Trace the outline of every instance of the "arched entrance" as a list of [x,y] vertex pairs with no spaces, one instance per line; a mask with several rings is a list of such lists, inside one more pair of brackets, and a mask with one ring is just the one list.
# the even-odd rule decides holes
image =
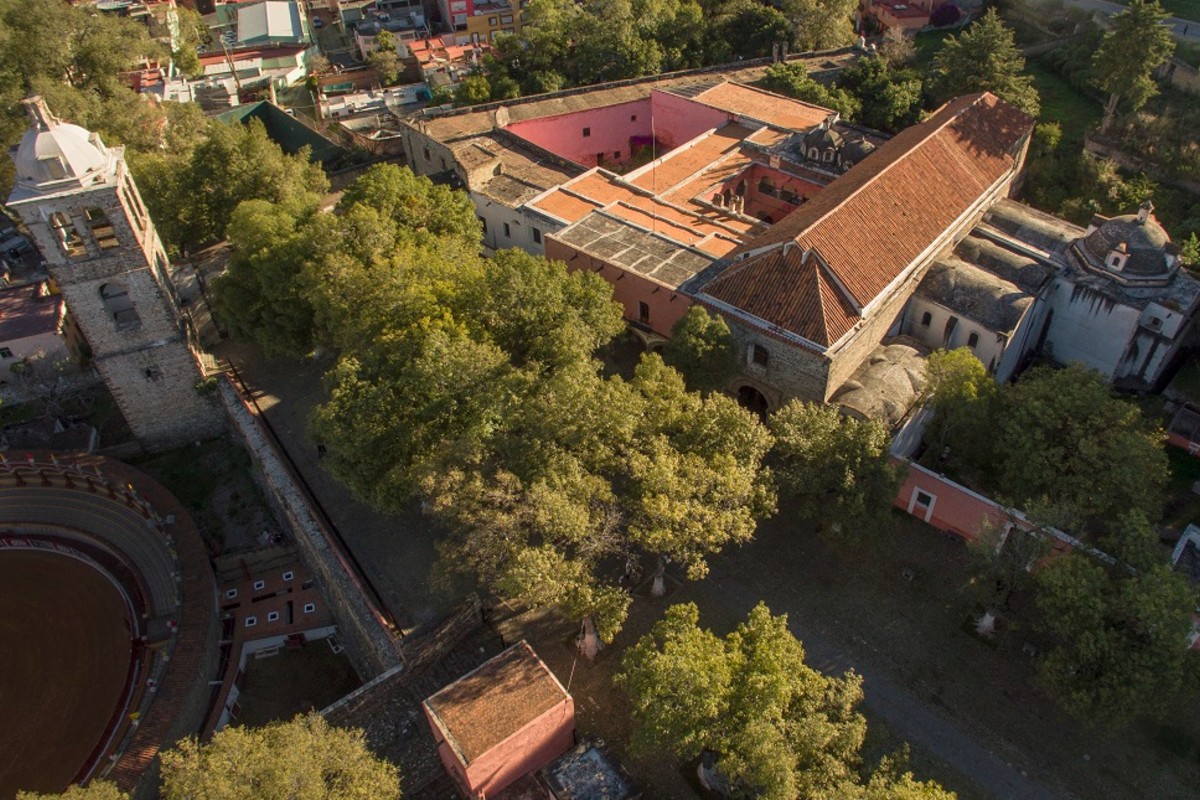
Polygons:
[[737,399],[740,405],[762,417],[765,418],[769,409],[769,403],[766,397],[757,389],[749,385],[742,385],[737,392]]

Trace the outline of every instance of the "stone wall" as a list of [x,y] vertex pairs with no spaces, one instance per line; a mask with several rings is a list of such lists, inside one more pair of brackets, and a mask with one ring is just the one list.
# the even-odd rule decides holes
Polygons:
[[255,465],[254,473],[279,519],[291,532],[302,562],[317,582],[332,611],[339,630],[339,639],[360,677],[366,680],[404,664],[397,631],[389,625],[381,611],[369,600],[363,582],[313,507],[308,496],[283,458],[261,421],[227,378],[219,382],[218,393],[235,430],[241,438]]

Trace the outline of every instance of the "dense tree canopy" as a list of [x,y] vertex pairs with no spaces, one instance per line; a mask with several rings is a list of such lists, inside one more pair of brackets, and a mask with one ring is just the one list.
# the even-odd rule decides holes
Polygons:
[[787,46],[794,52],[843,46],[854,40],[851,19],[856,0],[783,0],[778,3],[749,0],[587,0],[532,0],[524,11],[529,17],[518,36],[499,37],[492,54],[484,60],[483,74],[463,86],[455,100],[462,105],[583,85],[769,55],[775,46]]
[[1121,566],[1108,568],[1078,553],[1055,559],[1037,574],[1038,602],[1046,630],[1054,637],[1055,647],[1044,656],[1039,666],[1039,677],[1063,707],[1072,713],[1107,726],[1115,726],[1144,714],[1159,715],[1195,688],[1200,660],[1188,647],[1188,638],[1193,629],[1192,614],[1200,599],[1188,579],[1165,564],[1146,565],[1134,573]]
[[[593,354],[623,329],[622,315],[602,277],[519,251],[502,251],[486,261],[477,254],[478,229],[470,201],[393,166],[375,167],[348,189],[333,214],[250,201],[239,207],[229,228],[236,252],[228,274],[217,285],[218,307],[233,329],[283,353],[300,354],[316,343],[337,347],[342,357],[326,377],[330,397],[312,415],[311,432],[327,448],[326,467],[368,504],[394,512],[417,500],[452,533],[444,545],[447,563],[492,589],[535,604],[558,604],[608,640],[621,625],[630,596],[618,580],[636,575],[644,557],[677,562],[692,578],[704,576],[707,555],[752,536],[757,519],[774,508],[769,476],[760,466],[772,440],[757,420],[726,396],[688,391],[681,375],[656,356],[645,358],[631,380],[604,376]],[[705,369],[725,368],[719,353],[729,356],[728,330],[715,318],[702,318],[692,354]]]
[[278,722],[254,729],[234,725],[217,732],[209,743],[201,745],[194,739],[183,740],[176,748],[162,753],[162,795],[165,800],[368,800],[400,797],[398,769],[369,752],[360,732],[330,727],[319,714],[311,713],[286,722]]
[[864,782],[860,776],[860,750],[866,734],[866,721],[855,709],[862,698],[862,679],[852,673],[839,678],[825,676],[806,664],[803,646],[788,630],[786,615],[775,616],[761,603],[724,639],[699,626],[699,612],[694,604],[670,606],[662,620],[625,654],[617,682],[629,694],[635,723],[634,746],[643,751],[666,751],[685,761],[707,752],[717,754],[716,769],[729,784],[733,797],[790,800],[800,797],[953,799],[953,795],[932,784],[919,782],[886,766]]
[[785,96],[822,106],[838,111],[839,115],[848,120],[858,120],[861,112],[862,103],[856,96],[842,89],[826,87],[809,76],[804,64],[796,62],[781,62],[767,67],[765,75],[759,85],[768,90]]
[[319,166],[310,162],[306,148],[294,156],[286,155],[268,136],[261,122],[252,119],[245,125],[210,121],[203,130],[203,138],[172,150],[145,154],[133,160],[132,165],[151,214],[165,242],[184,251],[222,240],[233,212],[242,201],[256,199],[293,205],[314,204],[328,189],[328,182]]
[[398,80],[403,67],[396,46],[395,35],[386,30],[381,30],[376,36],[376,46],[366,57],[367,64],[375,69],[380,83],[386,87],[395,84]]
[[869,528],[880,525],[896,494],[900,475],[889,459],[890,434],[884,425],[876,421],[863,421],[842,416],[836,407],[819,405],[792,400],[772,415],[768,423],[775,437],[773,464],[782,497],[792,499],[802,517],[820,522],[827,533],[837,532],[836,538],[858,538]]
[[725,388],[736,374],[739,368],[736,346],[727,324],[722,317],[709,312],[701,306],[693,305],[674,327],[672,337],[663,348],[663,360],[680,371],[691,389],[706,392],[719,391]]
[[128,800],[128,795],[120,791],[115,784],[103,780],[90,782],[86,787],[72,785],[62,794],[46,794],[31,792],[18,792],[15,800]]
[[962,471],[1004,501],[1025,509],[1036,509],[1046,521],[1078,531],[1102,531],[1104,522],[1134,511],[1154,521],[1161,513],[1168,468],[1161,433],[1148,424],[1135,404],[1114,396],[1103,375],[1079,365],[1058,369],[1043,367],[1026,372],[1018,382],[993,389],[972,356],[960,351],[933,357],[930,401],[934,410],[926,458],[940,468]]
[[1106,130],[1119,107],[1135,110],[1143,106],[1159,89],[1151,74],[1173,53],[1175,45],[1170,29],[1162,24],[1168,16],[1159,1],[1131,0],[1126,9],[1110,18],[1110,27],[1092,58],[1093,73],[1098,86],[1109,94],[1103,125]]
[[1013,31],[1006,26],[995,9],[989,9],[982,17],[957,36],[946,40],[934,58],[930,72],[930,89],[938,102],[943,102],[956,96],[976,92],[989,91],[1036,118],[1040,109],[1040,100],[1031,76],[1025,73],[1025,60],[1015,43]]
[[922,83],[920,78],[913,70],[895,68],[889,60],[881,56],[863,58],[843,71],[838,80],[841,91],[857,99],[860,109],[854,120],[867,126],[890,132],[897,132],[920,120],[922,113]]

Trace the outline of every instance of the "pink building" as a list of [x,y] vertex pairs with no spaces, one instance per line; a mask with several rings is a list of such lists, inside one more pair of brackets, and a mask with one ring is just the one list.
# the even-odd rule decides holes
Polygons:
[[526,641],[519,642],[426,700],[423,705],[444,767],[469,798],[493,797],[522,776],[543,767],[574,745],[574,705],[571,697]]

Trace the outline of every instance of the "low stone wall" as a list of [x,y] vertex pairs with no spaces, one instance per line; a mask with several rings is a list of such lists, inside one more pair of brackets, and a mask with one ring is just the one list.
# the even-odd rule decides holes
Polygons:
[[362,580],[331,532],[321,520],[305,491],[257,414],[244,400],[227,376],[219,382],[219,395],[235,429],[255,463],[254,473],[281,522],[291,531],[302,561],[318,583],[332,611],[339,630],[339,639],[359,676],[365,680],[404,665],[398,633],[388,622],[383,611],[372,603]]

